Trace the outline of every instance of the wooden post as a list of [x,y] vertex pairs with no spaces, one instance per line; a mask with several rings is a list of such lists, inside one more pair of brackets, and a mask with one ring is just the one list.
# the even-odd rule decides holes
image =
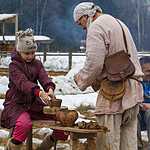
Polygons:
[[32,127],[28,134],[28,137],[26,143],[26,150],[32,150]]
[[49,44],[47,44],[45,49],[44,50],[43,63],[47,60],[46,59],[47,52],[49,49]]
[[15,34],[18,30],[18,14],[16,14],[15,19]]
[[89,137],[91,138],[87,138],[87,150],[96,150],[96,137]]
[[70,135],[70,139],[71,139],[70,143],[71,147],[71,150],[81,150],[79,139],[83,139],[86,138],[87,140],[87,146],[83,147],[82,150],[96,150],[96,138],[97,134],[93,133],[79,133],[71,132]]
[[78,149],[79,145],[79,141],[78,136],[77,138],[75,133],[70,133],[70,142],[71,150],[80,150]]
[[72,67],[72,51],[70,49],[69,54],[69,71]]
[[54,143],[54,150],[58,150],[56,148],[57,144],[57,140],[55,140]]

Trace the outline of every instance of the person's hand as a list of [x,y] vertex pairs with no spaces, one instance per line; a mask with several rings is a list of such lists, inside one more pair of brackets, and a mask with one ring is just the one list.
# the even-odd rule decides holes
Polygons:
[[52,88],[49,88],[49,89],[48,93],[47,93],[49,97],[53,100],[53,99],[57,99],[56,98],[54,94],[54,92]]
[[48,94],[49,93],[43,92],[45,91],[40,91],[39,94],[39,96],[43,102],[47,105],[51,104],[50,103],[50,98]]
[[143,107],[141,107],[145,110],[146,110],[150,109],[150,104],[148,103],[143,103]]
[[77,86],[79,81],[80,83],[81,81],[79,80],[81,80],[78,74],[77,74],[75,75],[74,76],[74,80],[76,84]]

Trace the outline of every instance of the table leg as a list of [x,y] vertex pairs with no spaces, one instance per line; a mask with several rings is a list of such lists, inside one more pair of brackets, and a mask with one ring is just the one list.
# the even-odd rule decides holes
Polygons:
[[96,150],[96,138],[92,137],[94,138],[87,138],[87,150]]
[[79,150],[79,139],[76,137],[74,133],[71,133],[70,136],[70,142],[71,150]]
[[26,149],[28,150],[32,150],[32,127],[30,131],[29,131],[26,143]]

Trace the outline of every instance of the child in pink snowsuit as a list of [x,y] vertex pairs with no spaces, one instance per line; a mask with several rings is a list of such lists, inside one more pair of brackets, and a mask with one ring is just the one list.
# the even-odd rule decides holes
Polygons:
[[[37,49],[37,45],[34,39],[32,29],[26,29],[28,30],[17,32],[17,39],[16,52],[13,53],[11,57],[12,61],[9,66],[9,83],[8,87],[9,87],[8,91],[6,92],[6,96],[4,104],[4,110],[2,111],[1,122],[1,126],[9,129],[13,128],[12,136],[7,145],[7,150],[21,150],[22,144],[27,137],[27,135],[30,130],[32,126],[32,120],[46,119],[49,120],[56,120],[55,115],[49,115],[43,114],[43,106],[47,105],[50,99],[55,97],[54,93],[55,85],[48,76],[40,60],[35,59],[35,53]],[[53,134],[43,140],[43,142],[38,149],[44,150],[49,149],[53,146],[54,140],[58,139],[63,140],[67,139],[67,135],[65,135],[63,131],[53,130]],[[43,90],[40,89],[38,82],[42,85]]]

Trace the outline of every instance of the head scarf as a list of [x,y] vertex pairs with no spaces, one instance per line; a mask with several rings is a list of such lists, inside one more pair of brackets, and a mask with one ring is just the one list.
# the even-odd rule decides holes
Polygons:
[[92,2],[81,2],[83,3],[79,3],[74,9],[73,16],[75,22],[77,22],[82,16],[87,15],[90,17],[93,17],[95,14],[97,10],[101,12],[102,12],[102,9],[98,6],[96,5]]
[[34,39],[33,32],[34,31],[30,28],[29,28],[24,31],[20,31],[16,33],[17,42],[16,43],[16,50],[19,52],[31,52],[37,50],[37,45]]

